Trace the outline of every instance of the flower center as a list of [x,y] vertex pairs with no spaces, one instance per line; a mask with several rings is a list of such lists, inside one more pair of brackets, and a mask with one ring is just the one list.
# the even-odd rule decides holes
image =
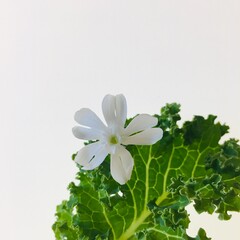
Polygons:
[[109,143],[114,145],[118,143],[118,139],[117,136],[113,135],[111,137],[110,135],[109,142]]

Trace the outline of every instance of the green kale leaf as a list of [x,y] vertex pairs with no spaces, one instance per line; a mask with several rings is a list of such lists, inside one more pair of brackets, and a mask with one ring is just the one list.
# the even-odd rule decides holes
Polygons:
[[219,142],[222,136],[228,132],[228,127],[215,122],[216,116],[209,115],[206,119],[200,116],[195,116],[193,120],[185,122],[181,128],[177,123],[180,119],[180,105],[173,103],[161,108],[161,115],[155,115],[158,119],[158,126],[164,130],[164,136],[160,141],[151,146],[128,146],[127,148],[134,160],[134,168],[131,179],[124,185],[120,185],[111,178],[109,166],[109,157],[97,169],[90,171],[85,171],[80,168],[77,174],[78,184],[72,182],[69,186],[70,196],[69,200],[63,202],[57,207],[56,218],[53,228],[57,240],[70,240],[91,239],[102,240],[107,239],[111,240],[164,239],[169,240],[186,239],[205,240],[209,239],[204,230],[200,229],[197,236],[193,238],[187,235],[187,230],[190,220],[185,207],[193,202],[197,212],[219,213],[219,219],[229,220],[231,211],[240,212],[240,147],[236,139],[231,139],[221,144]]

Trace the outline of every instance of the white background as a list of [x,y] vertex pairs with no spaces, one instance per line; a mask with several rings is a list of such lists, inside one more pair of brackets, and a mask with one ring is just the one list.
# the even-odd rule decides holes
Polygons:
[[[124,93],[128,102],[128,117],[140,113],[158,113],[160,108],[167,102],[181,102],[183,120],[191,119],[194,114],[206,115],[210,113],[218,115],[221,122],[225,122],[232,127],[227,137],[240,138],[239,94],[240,90],[240,2],[236,0],[188,0],[165,1],[117,0],[108,1],[92,0],[43,0],[39,1],[25,0],[1,0],[0,5],[0,132],[0,192],[0,238],[6,240],[50,240],[55,238],[50,228],[54,221],[55,206],[69,196],[66,188],[69,182],[73,181],[77,170],[70,156],[82,146],[82,142],[72,136],[71,128],[75,125],[73,118],[74,112],[83,107],[89,107],[101,116],[101,101],[105,94],[110,93],[115,94]],[[213,240],[238,239],[240,215],[235,213],[231,222],[219,222],[216,216],[194,215],[189,231],[192,237],[200,226],[205,228]]]

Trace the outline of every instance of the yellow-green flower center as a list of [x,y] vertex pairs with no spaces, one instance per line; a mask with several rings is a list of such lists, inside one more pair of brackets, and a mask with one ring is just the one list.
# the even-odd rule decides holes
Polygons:
[[113,136],[110,136],[109,142],[111,143],[109,144],[117,144],[118,143],[118,139],[115,135],[111,135]]

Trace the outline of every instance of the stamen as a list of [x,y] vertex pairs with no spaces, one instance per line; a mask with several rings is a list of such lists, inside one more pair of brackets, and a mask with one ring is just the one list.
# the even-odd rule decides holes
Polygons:
[[113,136],[110,136],[109,142],[111,143],[109,144],[117,144],[118,143],[118,139],[115,135],[111,135]]

